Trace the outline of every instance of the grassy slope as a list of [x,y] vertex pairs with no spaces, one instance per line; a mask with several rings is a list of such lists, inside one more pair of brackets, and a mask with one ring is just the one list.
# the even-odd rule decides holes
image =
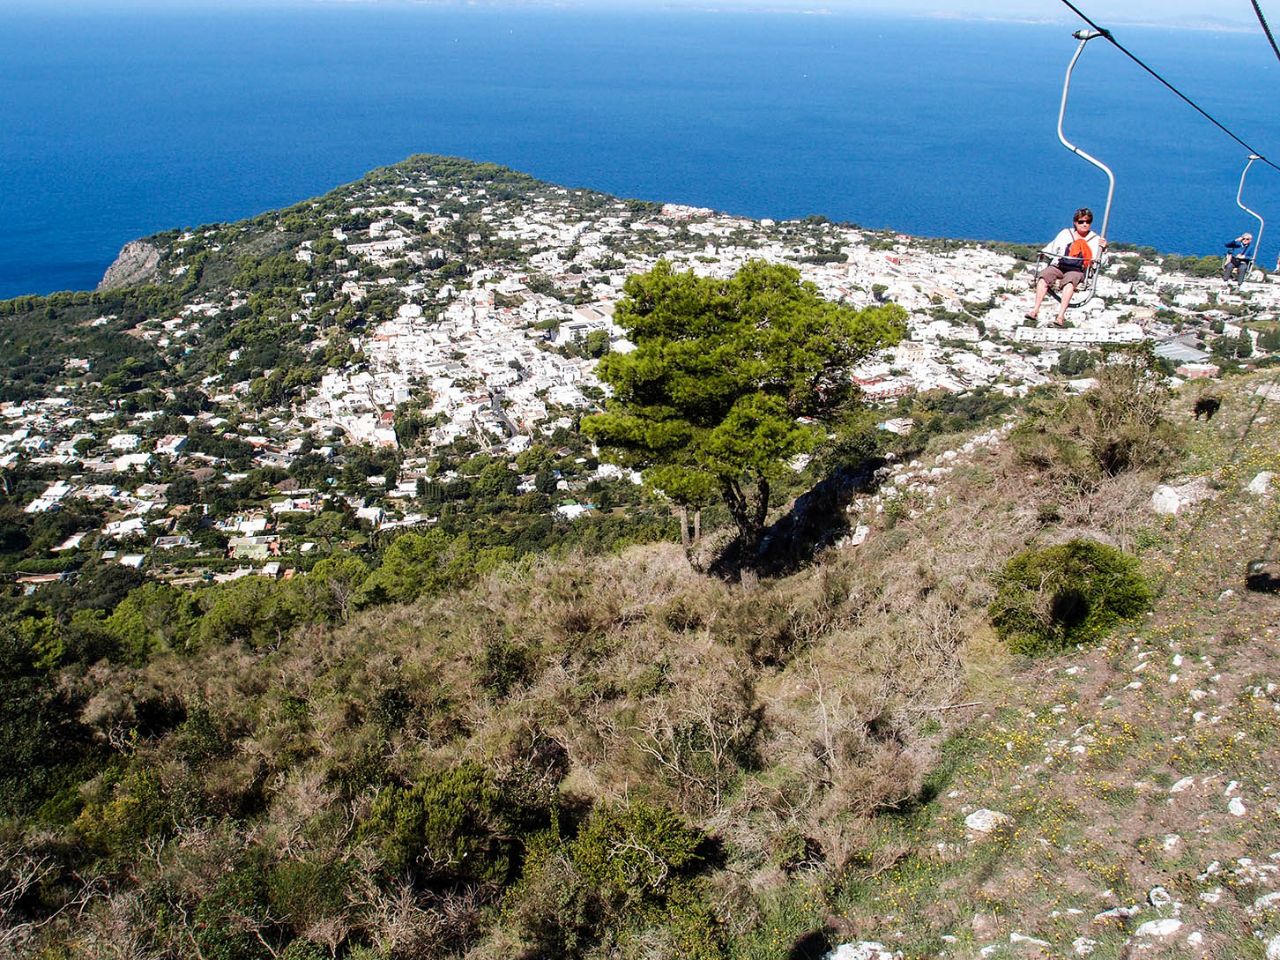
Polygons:
[[[1280,471],[1277,405],[1250,393],[1273,374],[1226,383],[1223,410],[1211,423],[1190,422],[1191,391],[1177,401],[1173,417],[1189,429],[1187,473],[1212,477],[1216,490],[1207,503],[1167,522],[1149,510],[1154,476],[1125,475],[1086,495],[1070,494],[1018,463],[1007,444],[971,445],[945,460],[940,446],[895,482],[901,494],[857,506],[873,534],[861,548],[829,551],[802,572],[745,590],[694,573],[671,544],[634,548],[620,556],[548,562],[496,574],[469,591],[421,604],[368,611],[337,630],[306,629],[267,649],[216,648],[195,659],[166,654],[139,668],[101,666],[65,681],[92,696],[83,718],[102,733],[130,725],[145,702],[207,703],[219,736],[216,752],[194,753],[189,732],[139,742],[128,763],[158,779],[177,826],[162,855],[138,862],[105,901],[77,918],[75,935],[87,957],[116,939],[122,918],[139,930],[154,923],[154,908],[131,898],[134,885],[189,910],[205,888],[215,879],[255,848],[275,862],[336,852],[363,862],[358,830],[378,786],[465,761],[480,762],[504,781],[559,791],[569,809],[633,798],[668,806],[719,839],[722,857],[704,879],[736,958],[820,956],[822,944],[873,938],[910,956],[1068,956],[1077,937],[1097,940],[1094,957],[1122,957],[1138,924],[1175,911],[1146,907],[1129,921],[1094,921],[1108,906],[1142,904],[1153,885],[1169,889],[1184,927],[1145,956],[1262,956],[1254,931],[1280,933],[1274,916],[1248,914],[1255,898],[1280,887],[1273,773],[1277,760],[1276,599],[1241,591],[1242,568],[1277,529],[1277,493],[1262,500],[1240,490],[1261,468]],[[1154,616],[1098,648],[1027,662],[1006,655],[985,622],[993,571],[1026,544],[1094,536],[1140,554],[1161,589]],[[376,918],[400,900],[371,888],[370,904],[350,920],[386,946],[436,925],[429,903],[405,905],[395,925]],[[72,829],[110,841],[132,802],[125,787],[102,782]],[[611,931],[598,956],[679,956],[663,927],[643,923]],[[518,955],[521,935],[507,914],[484,909],[472,958]],[[963,817],[981,807],[1015,818],[1006,835],[970,842]],[[1246,814],[1233,816],[1225,791],[1233,780]],[[1216,904],[1198,897],[1222,886]]]
[[[1225,404],[1217,420],[1190,425],[1186,475],[1210,478],[1214,494],[1204,503],[1166,520],[1151,513],[1142,490],[1104,490],[1115,501],[1076,504],[1076,519],[1141,555],[1160,592],[1153,616],[1100,646],[970,677],[973,719],[959,719],[928,782],[938,798],[905,817],[877,820],[865,867],[850,879],[826,884],[819,895],[795,885],[779,903],[754,956],[768,956],[803,929],[825,928],[830,942],[875,939],[910,956],[1066,956],[1092,948],[1092,957],[1263,957],[1265,940],[1280,932],[1280,912],[1254,902],[1280,887],[1280,705],[1279,600],[1242,590],[1245,561],[1279,551],[1280,501],[1247,493],[1243,487],[1261,470],[1280,472],[1280,407],[1252,393],[1276,377],[1258,375],[1224,385]],[[990,838],[966,837],[964,818],[980,807],[1004,812],[1014,819],[1008,831]],[[1183,925],[1167,937],[1136,935],[1143,922],[1176,917]],[[982,664],[990,647],[979,639],[967,647],[970,665]],[[1097,916],[1111,907],[1141,906],[1132,918]],[[1153,907],[1147,895],[1163,886],[1174,902]],[[1177,405],[1175,419],[1189,421],[1190,391]],[[1020,494],[1014,502],[1024,511],[1033,505]]]

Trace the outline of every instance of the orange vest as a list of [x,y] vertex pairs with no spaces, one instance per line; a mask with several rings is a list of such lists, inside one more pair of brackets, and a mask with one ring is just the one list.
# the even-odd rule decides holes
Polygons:
[[1086,270],[1091,266],[1093,258],[1092,249],[1084,238],[1075,237],[1068,248],[1066,256],[1072,258],[1079,258]]

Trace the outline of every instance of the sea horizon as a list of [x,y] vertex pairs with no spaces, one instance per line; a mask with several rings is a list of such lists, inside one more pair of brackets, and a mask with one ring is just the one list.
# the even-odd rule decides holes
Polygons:
[[[1075,46],[1066,25],[905,16],[677,11],[319,4],[224,12],[205,10],[23,14],[0,42],[0,116],[10,134],[0,146],[0,205],[11,216],[0,246],[0,297],[94,287],[125,242],[160,232],[240,219],[299,202],[418,152],[500,163],[546,181],[628,197],[693,205],[756,218],[789,219],[813,215],[916,235],[1044,243],[1077,205],[1102,206],[1106,180],[1059,145],[1054,128],[1063,72]],[[1234,205],[1245,152],[1102,41],[1094,41],[1079,62],[1066,127],[1074,142],[1112,165],[1118,175],[1111,239],[1178,253],[1217,253],[1223,240],[1257,224]],[[1264,42],[1246,32],[1131,27],[1123,40],[1263,153],[1280,132],[1265,91],[1277,68]],[[1245,201],[1263,212],[1280,197],[1274,172],[1254,165]],[[1269,264],[1280,236],[1267,231],[1259,255]],[[1222,83],[1236,69],[1258,79],[1244,85]]]

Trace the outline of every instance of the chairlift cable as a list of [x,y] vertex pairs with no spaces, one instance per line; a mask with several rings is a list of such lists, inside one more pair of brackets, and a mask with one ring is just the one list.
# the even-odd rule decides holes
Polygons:
[[1280,49],[1270,29],[1266,19],[1257,0],[1251,0],[1251,3],[1260,24],[1270,44],[1278,59],[1280,59]]
[[1100,34],[1121,52],[1221,131],[1244,148],[1251,154],[1257,155],[1262,162],[1280,172],[1280,166],[1272,162],[1183,93],[1151,67],[1115,39],[1112,33],[1089,17],[1070,0],[1060,0],[1063,4]]

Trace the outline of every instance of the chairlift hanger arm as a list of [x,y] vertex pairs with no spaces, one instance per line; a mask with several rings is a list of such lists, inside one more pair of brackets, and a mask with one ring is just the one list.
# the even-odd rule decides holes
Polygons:
[[1109,32],[1102,30],[1089,31],[1080,30],[1071,35],[1079,41],[1077,49],[1068,66],[1064,80],[1058,120],[1057,132],[1060,142],[1070,151],[1104,172],[1108,179],[1108,189],[1106,203],[1099,235],[1105,240],[1108,231],[1109,219],[1115,188],[1115,176],[1109,167],[1068,140],[1064,133],[1063,126],[1073,71],[1086,45],[1090,40],[1102,37],[1111,39]]
[[1238,206],[1257,220],[1259,225],[1258,230],[1253,242],[1251,259],[1256,262],[1258,253],[1261,248],[1261,243],[1265,222],[1262,216],[1244,204],[1242,199],[1244,186],[1248,172],[1255,161],[1263,159],[1259,155],[1251,153],[1245,166],[1240,178],[1236,201]]

